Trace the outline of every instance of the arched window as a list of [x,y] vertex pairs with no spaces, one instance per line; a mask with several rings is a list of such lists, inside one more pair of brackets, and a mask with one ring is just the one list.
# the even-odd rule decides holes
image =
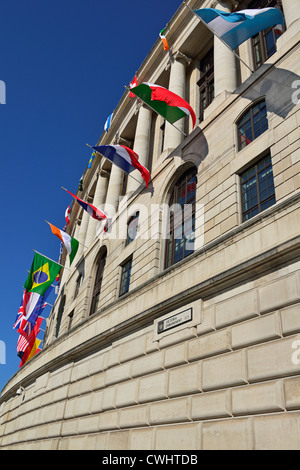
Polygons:
[[126,245],[130,244],[136,237],[138,227],[139,217],[139,212],[135,212],[137,213],[129,219],[127,226],[127,234]]
[[183,259],[194,251],[195,217],[195,203],[196,197],[197,169],[194,167],[184,173],[175,184],[172,190],[169,205],[169,228],[166,243],[166,248],[165,267],[168,267]]
[[102,253],[99,258],[97,265],[97,270],[94,285],[92,297],[92,301],[91,306],[90,315],[94,314],[98,309],[99,307],[99,300],[101,289],[103,277],[104,270],[106,261],[107,251],[106,247],[103,247],[103,249]]
[[265,100],[262,100],[255,104],[243,114],[237,122],[238,138],[238,149],[241,150],[249,144],[264,132],[268,129],[267,112],[266,107]]

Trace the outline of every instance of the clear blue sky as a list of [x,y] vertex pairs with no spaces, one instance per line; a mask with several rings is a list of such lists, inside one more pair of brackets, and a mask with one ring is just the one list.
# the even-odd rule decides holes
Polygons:
[[[84,0],[12,0],[1,3],[0,26],[0,79],[6,84],[6,105],[0,105],[1,204],[2,224],[1,235],[2,261],[0,323],[0,339],[6,345],[6,364],[0,364],[0,391],[19,368],[20,361],[16,354],[17,334],[13,327],[22,296],[23,288],[34,254],[34,249],[55,260],[59,257],[59,241],[51,232],[46,220],[63,229],[65,208],[71,203],[71,198],[61,187],[65,187],[74,193],[91,154],[85,143],[95,144],[102,133],[106,118],[114,109],[124,93],[124,86],[128,85],[149,51],[158,39],[159,31],[164,28],[181,4],[180,0],[152,0],[148,2],[137,0],[120,1]],[[47,307],[43,316],[49,316],[51,307]]]

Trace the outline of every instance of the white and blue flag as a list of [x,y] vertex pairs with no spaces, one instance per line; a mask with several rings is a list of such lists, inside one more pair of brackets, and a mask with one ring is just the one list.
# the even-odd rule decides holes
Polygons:
[[260,31],[269,27],[285,24],[282,12],[277,8],[249,9],[238,11],[233,13],[229,13],[219,10],[211,8],[202,8],[194,11],[220,39],[221,39],[233,50],[237,48],[242,43],[256,34]]
[[108,132],[110,128],[113,115],[113,113],[111,113],[108,117],[105,123],[104,128],[105,131]]

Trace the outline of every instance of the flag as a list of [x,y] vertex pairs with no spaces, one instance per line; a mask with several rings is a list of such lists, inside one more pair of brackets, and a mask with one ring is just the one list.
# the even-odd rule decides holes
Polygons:
[[20,367],[22,367],[32,356],[38,352],[38,347],[41,341],[37,340],[37,336],[40,331],[40,326],[42,322],[42,318],[39,318],[35,326],[31,332],[26,338],[25,341],[23,340],[18,344],[17,348],[19,347],[18,355],[21,356],[21,362],[19,366]]
[[78,189],[78,191],[82,191],[83,189],[83,175],[80,179]]
[[132,89],[133,93],[141,99],[165,119],[172,124],[181,118],[190,115],[193,123],[193,127],[195,127],[196,121],[196,116],[192,108],[189,103],[179,96],[163,87],[145,82]]
[[150,173],[148,169],[139,163],[138,159],[139,159],[138,155],[131,149],[122,145],[101,145],[93,148],[100,153],[109,160],[128,174],[134,170],[137,169],[141,174],[146,183],[146,188],[148,185],[150,177]]
[[27,292],[31,292],[39,294],[41,296],[43,296],[56,278],[62,267],[62,266],[58,264],[41,254],[35,252],[34,258],[32,264],[30,271],[24,286]]
[[276,39],[282,35],[284,31],[283,25],[279,24],[278,24],[276,25],[275,25],[273,29],[276,37]]
[[26,334],[28,335],[36,322],[37,319],[42,313],[47,304],[46,301],[52,290],[52,285],[47,290],[43,297],[38,294],[24,291],[23,295],[17,316],[14,324],[13,329],[17,330],[21,334]]
[[65,247],[67,252],[69,256],[70,264],[71,265],[78,250],[79,244],[78,240],[72,237],[64,231],[59,229],[55,226],[48,222],[49,225],[53,234],[57,236],[61,241]]
[[273,8],[251,9],[242,10],[232,13],[225,12],[217,9],[209,8],[204,8],[193,11],[207,24],[207,26],[233,50],[245,41],[264,29],[279,24],[284,24],[284,20],[283,15],[278,8]]
[[37,321],[35,326],[34,327],[30,332],[21,334],[19,336],[17,344],[17,355],[22,359],[27,348],[31,340],[31,343],[36,337],[40,330],[40,326],[42,322],[43,319],[40,317]]
[[[41,340],[37,339],[36,338],[33,344],[29,353],[28,357],[24,358],[26,359],[21,362],[25,363],[28,362],[31,358],[39,352],[42,350],[38,348],[41,342]],[[23,364],[19,366],[20,368]]]
[[92,165],[92,163],[96,155],[96,154],[97,153],[93,152],[88,163],[88,169],[90,169]]
[[165,29],[166,31],[166,26],[159,34],[159,36],[162,41],[163,45],[163,50],[168,52],[169,48],[168,42],[164,34]]
[[70,192],[64,188],[62,189],[64,189],[77,200],[77,201],[81,206],[86,211],[95,219],[100,221],[106,218],[107,218],[107,214],[94,206],[82,200],[78,197]]
[[68,225],[70,222],[70,211],[71,203],[67,208],[65,212],[65,216],[66,224]]
[[113,113],[111,113],[108,117],[106,121],[104,126],[104,130],[108,133],[110,128],[113,115]]
[[[130,89],[136,86],[137,86],[137,77],[135,74],[134,80],[133,78],[132,82],[130,82],[129,87]],[[129,94],[130,97],[135,97],[135,96],[131,91]]]

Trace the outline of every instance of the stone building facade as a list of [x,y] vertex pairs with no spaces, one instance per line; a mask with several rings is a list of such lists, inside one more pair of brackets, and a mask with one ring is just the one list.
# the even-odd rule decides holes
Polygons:
[[82,243],[70,270],[66,259],[60,291],[48,321],[43,350],[14,375],[2,391],[0,402],[0,449],[127,449],[184,450],[235,449],[300,449],[300,107],[300,0],[266,1],[217,1],[187,0],[190,9],[213,7],[227,11],[268,6],[281,7],[285,18],[284,32],[278,39],[273,29],[260,33],[240,46],[237,52],[253,73],[203,25],[183,2],[169,22],[167,35],[173,54],[165,53],[159,39],[138,70],[138,81],[159,84],[184,97],[194,109],[198,120],[194,131],[189,118],[177,122],[177,129],[125,92],[116,108],[110,131],[101,135],[98,144],[120,143],[132,148],[151,172],[151,181],[147,189],[137,172],[126,178],[120,169],[98,155],[84,174],[81,198],[107,211],[111,218],[110,231],[104,232],[102,223],[94,221],[77,203],[73,204],[68,232]]

